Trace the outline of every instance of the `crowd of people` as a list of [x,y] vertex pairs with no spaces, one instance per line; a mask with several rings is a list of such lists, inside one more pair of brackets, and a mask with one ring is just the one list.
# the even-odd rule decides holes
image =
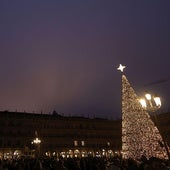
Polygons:
[[0,170],[170,170],[170,165],[169,160],[163,160],[153,157],[149,159],[143,158],[137,161],[130,159],[125,160],[120,157],[107,158],[103,157],[94,157],[74,158],[59,158],[61,159],[55,158],[51,158],[46,157],[42,158],[26,158],[12,159],[0,160]]

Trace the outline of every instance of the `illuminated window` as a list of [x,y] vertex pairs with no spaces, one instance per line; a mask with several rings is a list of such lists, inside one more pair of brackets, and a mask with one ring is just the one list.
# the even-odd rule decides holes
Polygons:
[[78,141],[74,141],[74,146],[78,146]]
[[85,142],[83,141],[81,141],[81,145],[84,146],[85,146]]
[[107,146],[110,146],[110,142],[107,142]]

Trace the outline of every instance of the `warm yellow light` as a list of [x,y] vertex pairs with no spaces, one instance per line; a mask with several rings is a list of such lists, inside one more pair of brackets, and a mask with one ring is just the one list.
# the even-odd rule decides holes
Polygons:
[[143,108],[146,108],[147,107],[145,99],[141,99],[139,100],[141,105],[142,105]]
[[38,144],[42,143],[40,142],[42,141],[38,138],[35,138],[33,141],[33,143]]
[[145,94],[145,96],[147,100],[151,100],[151,94],[147,94],[149,93]]
[[154,99],[156,106],[160,107],[161,106],[161,102],[160,97],[154,97]]

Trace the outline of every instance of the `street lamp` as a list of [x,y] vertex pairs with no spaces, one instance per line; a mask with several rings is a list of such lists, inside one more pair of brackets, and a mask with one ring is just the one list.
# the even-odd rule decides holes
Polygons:
[[[160,97],[151,95],[152,94],[146,93],[144,98],[141,98],[139,101],[143,109],[149,112],[156,112],[159,108],[160,110],[161,105],[161,101]],[[162,137],[163,146],[165,147],[169,160],[170,160],[170,155],[169,151],[168,146],[163,136]],[[157,129],[158,127],[158,123],[157,116],[158,115],[154,114],[155,120],[156,125],[157,123]],[[162,144],[160,140],[161,146]]]
[[40,147],[41,141],[38,137],[38,135],[36,131],[35,134],[36,135],[35,139],[32,139],[34,140],[30,143],[34,145],[35,145],[35,152],[36,156],[39,156],[40,151]]
[[151,95],[152,94],[146,93],[144,98],[142,98],[139,100],[141,105],[142,105],[143,108],[148,111],[153,112],[157,111],[161,106],[161,101],[160,97]]

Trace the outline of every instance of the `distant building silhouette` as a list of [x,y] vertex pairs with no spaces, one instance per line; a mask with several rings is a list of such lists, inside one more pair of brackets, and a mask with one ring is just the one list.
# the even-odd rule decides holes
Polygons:
[[81,117],[64,117],[55,111],[51,114],[42,114],[14,112],[5,111],[0,113],[0,157],[11,155],[16,155],[16,151],[19,154],[31,154],[35,147],[31,143],[36,136],[41,139],[40,150],[41,154],[50,154],[55,153],[59,156],[77,155],[78,156],[90,154],[98,154],[102,155],[107,154],[112,154],[116,150],[120,150],[121,146],[121,121],[117,121],[98,118],[93,118],[93,119]]

